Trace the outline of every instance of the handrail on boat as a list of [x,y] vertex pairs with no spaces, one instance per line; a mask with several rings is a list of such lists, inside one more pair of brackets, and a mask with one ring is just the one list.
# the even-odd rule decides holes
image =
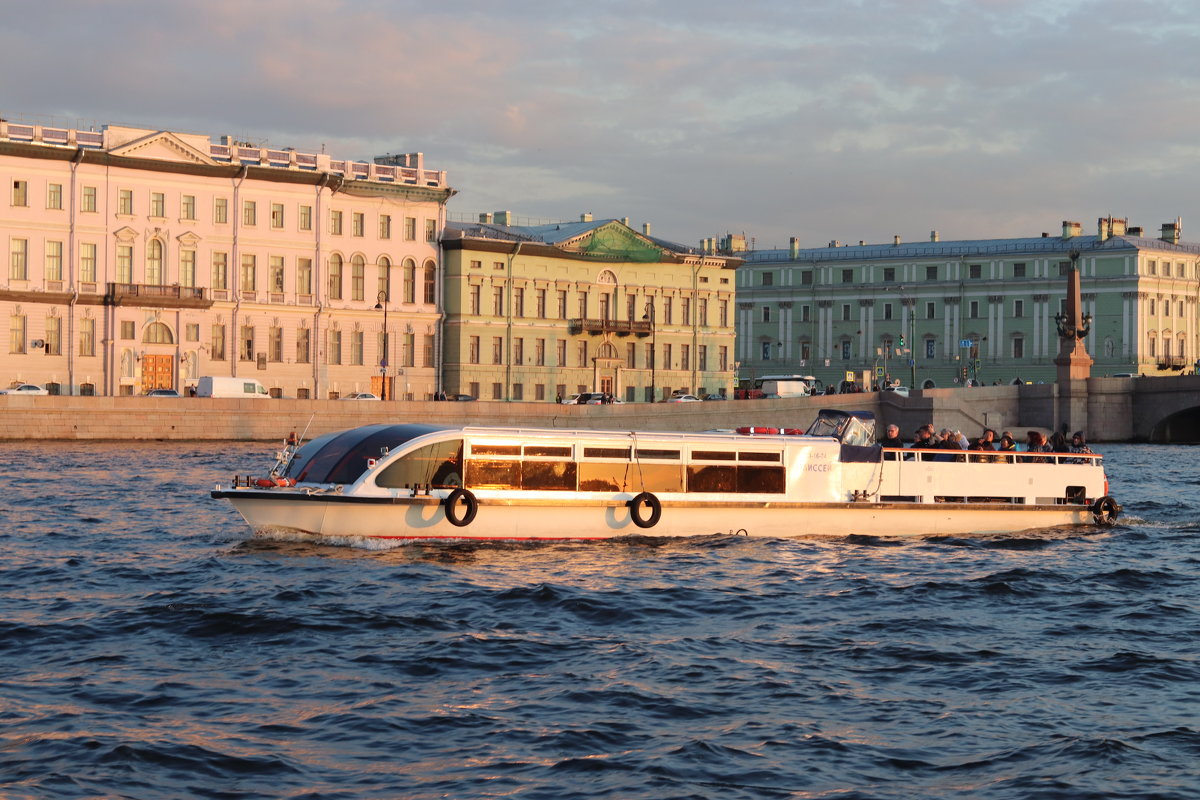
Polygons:
[[[1056,464],[1087,464],[1091,466],[1098,466],[1104,457],[1100,454],[1092,453],[1062,453],[1014,451],[959,450],[916,448],[883,448],[883,459],[887,461],[911,461],[932,462],[938,461],[938,457],[942,457],[941,463],[964,463],[960,456],[966,456],[965,463],[1035,463]],[[920,458],[909,458],[910,453]]]

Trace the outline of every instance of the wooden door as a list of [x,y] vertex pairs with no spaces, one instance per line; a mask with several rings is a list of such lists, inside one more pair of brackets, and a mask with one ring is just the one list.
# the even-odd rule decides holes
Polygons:
[[163,355],[156,355],[148,354],[143,356],[142,363],[142,388],[144,392],[154,389],[174,389],[174,358],[171,354]]

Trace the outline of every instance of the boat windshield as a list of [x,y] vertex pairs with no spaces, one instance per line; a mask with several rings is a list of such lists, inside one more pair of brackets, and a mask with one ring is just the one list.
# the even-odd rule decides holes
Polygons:
[[857,411],[852,412],[830,409],[822,409],[817,417],[805,433],[809,436],[835,437],[843,444],[860,446],[873,444],[874,440],[874,415],[868,412]]
[[293,477],[298,482],[351,484],[367,470],[369,459],[379,459],[391,450],[421,435],[446,429],[442,427],[419,424],[369,425],[316,438],[297,450],[285,477]]

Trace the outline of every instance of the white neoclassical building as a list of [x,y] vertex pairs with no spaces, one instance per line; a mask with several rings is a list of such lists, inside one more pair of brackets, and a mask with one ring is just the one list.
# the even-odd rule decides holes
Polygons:
[[277,395],[325,399],[359,390],[420,399],[439,391],[441,313],[439,239],[451,190],[444,172],[426,170],[419,152],[358,162],[194,134],[110,126],[94,132],[0,121],[1,235],[10,255],[8,269],[0,273],[0,311],[9,323],[8,348],[0,347],[0,385],[30,381],[62,394],[132,395],[163,386],[186,391],[203,375],[254,376]]

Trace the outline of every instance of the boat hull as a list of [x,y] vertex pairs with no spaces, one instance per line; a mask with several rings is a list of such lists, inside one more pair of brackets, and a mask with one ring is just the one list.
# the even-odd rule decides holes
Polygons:
[[1038,528],[1092,524],[1094,515],[1088,506],[1071,504],[1035,505],[980,503],[794,503],[774,501],[750,502],[661,500],[662,515],[652,527],[638,527],[624,500],[519,500],[479,497],[477,513],[469,525],[457,526],[447,519],[443,502],[437,497],[371,499],[315,495],[284,491],[229,490],[212,494],[229,500],[256,532],[296,532],[330,538],[360,537],[370,539],[405,540],[431,539],[534,540],[599,539],[637,535],[671,537],[719,534],[774,538],[855,535],[915,536],[1006,533]]

